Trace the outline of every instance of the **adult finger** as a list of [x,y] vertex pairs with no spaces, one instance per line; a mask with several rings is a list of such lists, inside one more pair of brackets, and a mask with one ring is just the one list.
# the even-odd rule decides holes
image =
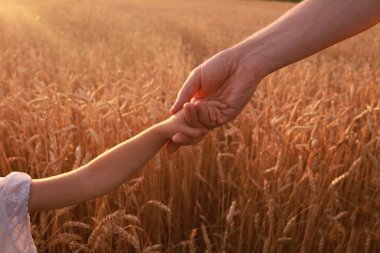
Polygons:
[[178,93],[176,100],[173,106],[171,108],[169,113],[174,114],[180,110],[187,101],[188,103],[191,99],[197,92],[200,88],[201,80],[200,69],[196,67],[190,74],[187,79]]

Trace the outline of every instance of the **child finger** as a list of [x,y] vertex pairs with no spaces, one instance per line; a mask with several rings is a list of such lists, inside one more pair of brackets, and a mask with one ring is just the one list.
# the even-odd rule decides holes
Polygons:
[[211,128],[215,127],[216,124],[211,120],[208,108],[207,103],[202,102],[198,102],[194,105],[196,105],[197,115],[198,113],[198,118],[201,123],[204,127]]
[[211,107],[210,110],[214,116],[213,115],[214,122],[220,126],[223,124],[223,117],[222,110],[219,109],[215,107]]
[[220,126],[224,124],[223,114],[218,110],[217,111],[217,122]]
[[202,127],[202,125],[198,118],[197,109],[196,111],[195,105],[190,103],[186,103],[184,106],[185,117],[188,124],[192,127]]
[[[218,126],[219,126],[217,122],[217,117],[219,109],[214,106],[211,105],[207,102],[200,102],[198,105],[197,109],[199,108],[198,114],[199,118],[203,125],[207,126],[209,128],[214,128]],[[206,115],[206,113],[208,114],[208,118],[201,114]],[[203,109],[203,113],[202,111]]]

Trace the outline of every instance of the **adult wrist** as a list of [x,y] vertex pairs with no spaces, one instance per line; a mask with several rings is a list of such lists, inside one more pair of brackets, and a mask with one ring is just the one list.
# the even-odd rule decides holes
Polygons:
[[272,72],[269,67],[265,63],[265,57],[258,52],[255,48],[251,48],[249,45],[239,44],[229,49],[228,48],[228,52],[231,56],[233,62],[235,62],[237,71],[239,70],[243,72],[248,73],[252,76],[257,80],[262,80],[266,76]]

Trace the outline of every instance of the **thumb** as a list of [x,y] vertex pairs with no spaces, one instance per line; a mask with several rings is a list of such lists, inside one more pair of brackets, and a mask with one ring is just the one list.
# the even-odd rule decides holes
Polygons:
[[181,144],[174,143],[171,139],[167,144],[167,151],[170,153],[172,153],[178,150],[181,146]]
[[177,112],[182,108],[184,104],[190,101],[193,96],[197,93],[201,86],[201,81],[200,68],[198,67],[191,72],[187,79],[178,93],[176,100],[173,106],[171,107],[170,112],[171,114],[175,114]]

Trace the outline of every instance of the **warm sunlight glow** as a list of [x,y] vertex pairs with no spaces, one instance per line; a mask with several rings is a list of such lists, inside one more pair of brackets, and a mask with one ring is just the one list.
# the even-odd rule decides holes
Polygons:
[[[380,27],[375,27],[323,51],[264,77],[251,100],[249,90],[256,87],[251,78],[261,71],[240,64],[264,61],[258,56],[242,51],[224,50],[254,34],[262,35],[263,28],[294,7],[295,3],[271,1],[193,0],[0,0],[0,178],[15,171],[24,172],[36,179],[56,176],[81,168],[102,153],[171,116],[169,111],[179,91],[192,69],[219,52],[219,62],[207,61],[208,71],[202,66],[193,83],[204,88],[206,83],[223,83],[219,88],[212,84],[206,88],[214,92],[210,97],[216,100],[232,95],[241,95],[248,103],[237,117],[223,126],[213,129],[196,145],[182,147],[171,155],[163,149],[144,165],[138,164],[140,171],[127,179],[111,170],[109,164],[100,163],[103,173],[93,182],[93,170],[63,187],[50,186],[33,200],[47,192],[61,207],[62,194],[54,194],[56,189],[66,189],[66,196],[78,197],[77,192],[87,193],[88,198],[114,190],[101,197],[78,204],[70,200],[63,201],[68,207],[57,210],[30,213],[31,233],[38,252],[100,252],[104,253],[131,252],[232,252],[236,253],[269,252],[380,252],[380,113]],[[273,64],[285,57],[280,50],[273,54],[260,45],[289,45],[288,58],[301,51],[299,44],[273,38],[276,33],[268,31],[269,43],[253,43],[245,47],[258,47]],[[149,150],[144,144],[154,142],[147,139],[135,153],[124,151],[110,161],[112,165],[124,166],[132,164]],[[164,139],[159,138],[159,145],[166,144],[175,131],[190,131],[181,113],[179,128],[174,125],[154,129],[151,136],[164,135]],[[298,34],[292,42],[308,37],[289,28],[286,22],[282,34]],[[99,187],[107,176],[116,176],[117,184],[107,187]],[[0,237],[4,231],[2,210],[5,205],[0,203]],[[240,88],[242,83],[249,84],[238,92],[225,84]],[[202,110],[194,105],[185,104],[196,113]],[[13,235],[25,239],[16,226]],[[315,34],[325,29],[307,29]],[[330,8],[330,1],[321,0]],[[238,56],[223,53],[234,51]],[[7,252],[0,244],[0,253]],[[5,189],[0,183],[0,194]],[[9,199],[14,202],[13,192]]]

